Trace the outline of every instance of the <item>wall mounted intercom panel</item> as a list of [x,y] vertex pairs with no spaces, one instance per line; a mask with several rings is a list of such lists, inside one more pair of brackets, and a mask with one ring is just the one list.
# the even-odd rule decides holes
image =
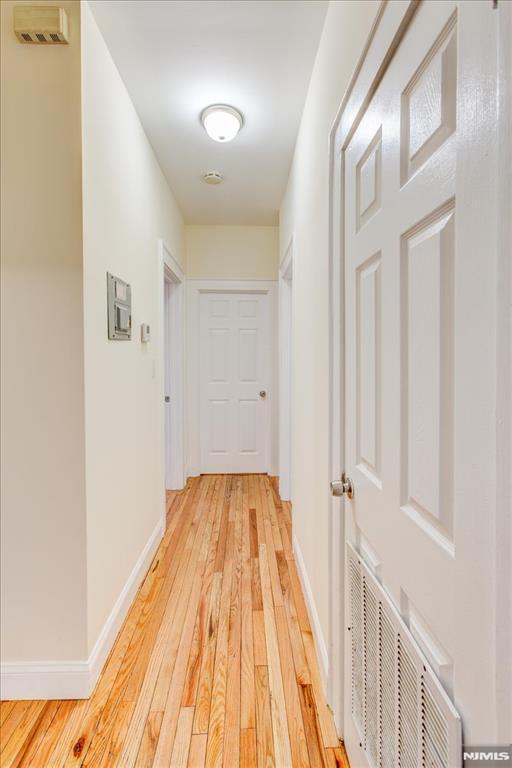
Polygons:
[[131,287],[128,283],[113,275],[107,272],[108,323],[108,338],[114,340],[131,340],[132,319],[131,298]]

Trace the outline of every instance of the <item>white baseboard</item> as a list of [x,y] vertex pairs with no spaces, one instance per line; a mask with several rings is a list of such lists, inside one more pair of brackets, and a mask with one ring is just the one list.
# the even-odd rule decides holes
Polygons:
[[75,662],[26,662],[2,663],[0,667],[0,700],[63,699],[85,699],[90,696],[138,589],[147,572],[164,532],[164,521],[160,520],[148,540],[100,633],[88,660]]
[[325,693],[327,696],[329,664],[327,647],[321,626],[305,564],[297,538],[293,534],[293,550],[299,576],[306,601],[308,612],[310,617],[315,644],[319,661],[320,670]]
[[86,699],[90,694],[90,674],[88,662],[23,662],[19,663],[2,663],[0,673],[0,686],[1,700],[68,699]]
[[90,675],[90,691],[88,695],[92,692],[103,667],[140,585],[148,570],[152,560],[164,533],[164,521],[162,518],[157,524],[146,544],[101,631],[88,660]]

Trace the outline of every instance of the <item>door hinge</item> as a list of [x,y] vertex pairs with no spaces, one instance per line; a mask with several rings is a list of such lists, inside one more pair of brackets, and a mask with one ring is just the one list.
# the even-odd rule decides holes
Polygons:
[[492,5],[493,9],[497,9],[498,7],[498,0],[492,0]]

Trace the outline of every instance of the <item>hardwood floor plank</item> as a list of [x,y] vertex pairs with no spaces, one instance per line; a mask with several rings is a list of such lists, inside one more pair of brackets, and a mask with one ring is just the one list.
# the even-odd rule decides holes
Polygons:
[[[14,707],[17,702],[11,701],[2,701],[0,704],[0,728],[3,723]],[[1,750],[1,743],[0,748]]]
[[[186,671],[187,658],[193,630],[195,617],[200,596],[202,573],[197,573],[195,579],[188,603],[187,615],[177,654],[170,683],[168,687],[167,696],[154,762],[155,767],[162,765],[166,755],[171,753],[180,714],[180,704],[182,697]],[[186,710],[191,710],[193,716],[194,708],[189,706]],[[174,649],[169,655],[174,655]]]
[[333,748],[328,748],[325,750],[326,758],[326,764],[327,768],[350,768],[347,755],[346,754],[345,747],[341,746],[335,749]]
[[264,491],[265,495],[264,499],[267,509],[269,522],[270,520],[274,548],[276,553],[283,551],[283,544],[277,516],[277,512],[274,501],[274,494],[270,482],[265,483]]
[[295,606],[301,632],[311,632],[311,627],[309,617],[304,598],[301,585],[296,566],[295,560],[291,558],[288,562],[290,584],[293,595]]
[[37,729],[38,724],[42,719],[44,710],[46,706],[46,702],[42,701],[33,701],[25,711],[17,726],[6,743],[2,745],[1,757],[0,758],[2,768],[15,768],[20,764],[20,760],[30,741]]
[[222,765],[223,753],[227,668],[229,625],[229,615],[231,600],[231,580],[233,567],[232,558],[232,552],[234,544],[234,526],[233,522],[228,522],[226,540],[226,552],[220,602],[219,624],[218,628],[210,716],[206,760],[205,765],[209,768],[218,768]]
[[191,738],[187,768],[204,768],[206,759],[207,733],[202,734],[193,734]]
[[[208,561],[213,569],[214,559],[208,557],[209,550],[203,546],[199,548],[197,565],[192,590],[186,608],[186,612],[181,636],[169,685],[165,683],[161,688],[162,692],[167,691],[163,718],[155,756],[155,767],[161,765],[171,750],[174,741],[180,713],[180,702],[183,696],[188,659],[192,636],[204,579],[208,580],[205,570]],[[213,506],[210,510],[206,509],[206,528],[212,531],[217,508]],[[155,699],[159,696],[158,685],[155,694]],[[169,659],[174,655],[174,651],[169,654]],[[163,681],[161,677],[159,684]]]
[[207,636],[201,664],[193,730],[193,734],[207,734],[210,715],[210,707],[213,683],[214,666],[219,616],[222,578],[221,572],[215,572],[213,579],[210,608],[207,624]]
[[311,765],[316,767],[325,766],[325,756],[319,720],[314,697],[313,690],[311,685],[303,685],[299,687],[300,695],[300,700],[308,747]]
[[226,687],[226,698],[223,755],[223,767],[227,768],[231,765],[237,765],[239,761],[240,739],[241,674],[241,581],[242,559],[242,478],[236,478],[231,510],[234,527],[233,562],[232,571],[231,596],[229,615],[228,646],[228,657]]
[[[258,768],[275,768],[276,764],[274,754],[273,734],[269,687],[268,676],[268,670],[266,666],[256,666],[255,672],[256,711],[257,731],[256,737],[257,745],[257,764]],[[279,763],[276,768],[280,768]]]
[[340,745],[331,711],[327,705],[324,691],[319,669],[313,637],[311,632],[303,632],[302,634],[307,661],[310,672],[316,707],[323,739],[323,747],[337,748]]
[[267,666],[267,657],[265,632],[264,615],[263,610],[259,610],[257,611],[253,611],[253,631],[254,653],[254,662],[255,666]]
[[150,768],[153,766],[154,756],[159,735],[163,716],[163,712],[150,712],[147,719],[143,734],[142,739],[137,757],[137,768]]
[[207,626],[209,595],[204,593],[200,595],[199,604],[186,673],[181,706],[186,707],[195,706],[198,682],[201,665],[202,655],[205,645],[205,638]]
[[297,683],[297,676],[294,666],[286,614],[284,607],[275,607],[275,613],[276,627],[285,699],[293,768],[309,768],[310,764],[302,716],[301,707]]
[[32,752],[25,762],[31,768],[46,768],[51,765],[50,758],[54,751],[68,720],[72,717],[73,712],[76,707],[76,701],[64,701],[59,703],[59,706],[55,715],[39,743],[38,749]]
[[257,768],[257,756],[256,733],[256,728],[250,728],[246,729],[242,729],[240,737],[240,768]]
[[291,506],[278,498],[277,479],[259,475],[219,475],[190,478],[184,490],[167,494],[167,529],[108,658],[93,694],[88,701],[4,702],[0,705],[1,768],[165,768],[177,766],[188,768],[303,768],[317,766],[348,768],[345,753],[339,744],[330,710],[326,704],[309,619],[291,547]]
[[[192,735],[192,728],[194,716],[194,707],[187,707],[180,710],[177,723],[176,736],[169,765],[172,768],[186,768],[188,761],[190,746]],[[165,765],[168,763],[156,762],[156,766]]]
[[54,748],[48,759],[46,766],[51,766],[51,768],[61,768],[67,759],[68,745],[74,741],[74,735],[78,729],[86,709],[87,702],[83,700],[81,701],[74,701],[69,716],[63,727],[61,738],[57,740]]
[[25,766],[29,764],[42,746],[47,733],[61,705],[59,701],[50,701],[45,703],[44,711],[42,717],[37,723],[32,733],[32,737],[28,739],[24,747],[20,752],[18,756],[16,765]]
[[3,752],[13,734],[25,716],[32,703],[31,701],[20,701],[15,703],[15,706],[11,709],[0,728],[0,738],[1,752]]
[[261,583],[259,569],[259,557],[251,558],[252,583],[251,581],[252,591],[252,604],[253,610],[263,610],[263,604],[261,590]]
[[134,702],[128,701],[121,701],[117,716],[109,739],[108,747],[103,754],[98,764],[98,768],[110,768],[117,765],[118,759],[126,742],[128,729],[135,707]]
[[274,748],[277,766],[292,766],[291,749],[288,729],[280,662],[272,594],[271,581],[266,545],[261,543],[259,558],[263,600],[268,671],[271,700],[272,727],[274,739]]
[[254,729],[256,724],[255,719],[254,649],[253,628],[252,593],[251,524],[248,497],[248,478],[244,478],[243,488],[242,515],[242,582],[241,589],[242,593],[241,600],[242,604],[241,627],[241,687],[240,720],[242,729]]

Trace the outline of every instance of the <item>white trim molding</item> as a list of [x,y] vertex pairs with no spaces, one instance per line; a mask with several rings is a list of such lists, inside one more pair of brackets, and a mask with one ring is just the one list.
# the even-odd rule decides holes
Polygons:
[[301,584],[305,598],[309,616],[311,623],[324,690],[326,694],[329,677],[329,660],[327,646],[316,607],[312,590],[304,560],[297,537],[293,533],[293,551]]
[[163,523],[160,519],[147,542],[119,596],[100,634],[88,659],[84,661],[21,662],[3,663],[0,667],[0,684],[1,700],[68,699],[88,699],[93,691],[97,681],[139,587],[148,571],[164,533]]
[[279,492],[282,499],[290,502],[293,498],[292,465],[293,423],[293,276],[294,238],[293,233],[282,259],[279,271]]
[[187,397],[186,408],[187,442],[186,451],[188,476],[196,476],[200,474],[200,350],[200,294],[209,292],[252,293],[265,293],[269,295],[270,311],[270,338],[271,346],[270,379],[271,383],[269,400],[270,408],[270,422],[267,446],[268,470],[269,475],[277,475],[278,459],[278,416],[277,335],[274,331],[278,325],[277,315],[278,309],[277,291],[278,283],[274,280],[262,280],[190,279],[186,281],[187,293],[186,304],[187,310],[186,333],[187,359],[186,364],[186,385]]
[[185,280],[185,275],[180,265],[163,239],[158,240],[158,247],[161,264],[171,273],[171,278],[174,282],[183,283]]
[[[158,240],[160,315],[161,340],[160,347],[161,361],[160,390],[164,439],[165,485],[167,490],[180,490],[185,486],[187,476],[185,458],[185,403],[184,369],[185,365],[184,339],[185,335],[185,305],[184,292],[185,276],[181,267],[163,240]],[[166,384],[171,392],[171,402],[168,408],[164,400]],[[169,456],[173,458],[168,465]]]

